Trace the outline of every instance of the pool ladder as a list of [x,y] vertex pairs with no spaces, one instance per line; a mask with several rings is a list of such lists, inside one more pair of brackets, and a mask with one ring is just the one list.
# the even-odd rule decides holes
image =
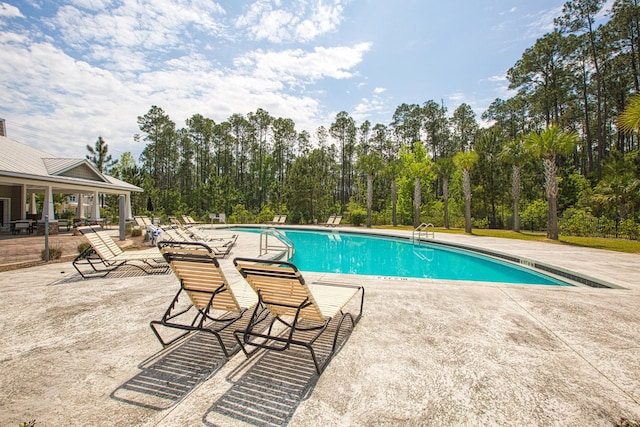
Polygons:
[[270,228],[260,233],[260,256],[264,255],[272,251],[276,251],[286,253],[287,259],[291,259],[293,256],[295,251],[293,243],[284,233],[274,228]]
[[428,238],[430,233],[432,238],[435,238],[435,226],[431,223],[422,223],[417,227],[413,230],[412,237],[412,241],[419,244],[421,240],[423,233],[426,238]]

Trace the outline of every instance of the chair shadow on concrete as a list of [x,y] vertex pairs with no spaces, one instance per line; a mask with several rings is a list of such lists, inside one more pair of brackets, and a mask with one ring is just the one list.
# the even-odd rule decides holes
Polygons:
[[110,396],[113,399],[138,406],[156,410],[161,410],[169,408],[177,404],[190,392],[213,375],[225,364],[227,360],[217,340],[213,335],[204,333],[194,333],[177,344],[157,353],[139,365],[140,372],[113,391]]
[[[229,419],[245,422],[250,425],[263,426],[280,426],[288,424],[300,403],[309,398],[319,378],[313,361],[308,351],[293,347],[287,351],[279,352],[261,350],[255,357],[240,365],[226,379],[233,384],[208,410],[201,419],[206,426],[223,426],[229,424]],[[328,333],[316,343],[317,356],[321,360],[331,356],[333,341],[333,333]],[[353,329],[345,321],[340,330],[340,349],[347,340]],[[329,330],[335,331],[339,319],[333,319],[329,324]]]
[[[62,277],[47,284],[51,286],[82,282],[87,282],[105,280],[105,278],[97,276],[84,278],[72,268],[70,268],[61,273]],[[107,275],[106,279],[137,277],[142,277],[149,276],[149,274],[133,266],[125,266],[113,271]],[[171,273],[171,270],[157,274],[167,275]]]
[[233,386],[210,407],[203,417],[203,424],[207,426],[222,426],[226,425],[225,419],[239,420],[250,425],[263,426],[281,426],[287,424],[302,401],[309,397],[319,377],[309,355],[299,350],[282,353],[270,352],[264,353],[245,373],[237,373],[240,378],[229,378],[234,382]]

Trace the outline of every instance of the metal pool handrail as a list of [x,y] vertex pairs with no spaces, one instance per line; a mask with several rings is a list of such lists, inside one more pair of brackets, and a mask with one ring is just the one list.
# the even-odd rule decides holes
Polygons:
[[[431,223],[422,223],[413,230],[412,237],[412,242],[420,242],[423,232],[428,239],[430,232],[432,238],[435,238],[435,226]],[[429,228],[431,230],[429,233]],[[417,238],[415,237],[417,233]]]
[[[294,245],[292,241],[283,233],[281,231],[274,228],[270,228],[260,232],[260,256],[267,254],[271,250],[286,251],[287,255],[287,259],[291,259],[295,252]],[[269,241],[270,236],[276,239],[277,244],[270,244]]]

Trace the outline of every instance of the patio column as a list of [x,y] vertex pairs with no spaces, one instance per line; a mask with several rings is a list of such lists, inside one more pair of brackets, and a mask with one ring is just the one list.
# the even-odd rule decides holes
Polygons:
[[82,193],[78,193],[77,198],[77,204],[76,215],[78,220],[80,220],[84,219],[85,214],[84,209],[84,194]]
[[100,211],[99,196],[98,191],[94,191],[93,200],[93,207],[91,215],[91,219],[95,220],[100,219]]
[[42,214],[41,219],[44,222],[47,215],[50,221],[55,219],[54,215],[54,205],[52,187],[48,186],[45,190],[45,194]]
[[30,210],[30,214],[34,214],[33,215],[37,214],[36,195],[35,191],[31,193]]
[[132,218],[131,201],[131,193],[126,193],[125,196],[125,211],[126,215],[125,219],[130,219]]
[[26,209],[27,199],[27,189],[26,185],[22,184],[21,187],[21,204],[20,219],[27,219],[26,215],[27,213]]

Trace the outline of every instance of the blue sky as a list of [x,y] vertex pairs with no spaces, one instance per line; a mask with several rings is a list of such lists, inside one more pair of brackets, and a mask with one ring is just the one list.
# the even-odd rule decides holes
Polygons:
[[58,156],[85,157],[87,144],[92,145],[102,135],[115,158],[129,150],[137,160],[144,143],[134,143],[133,135],[138,132],[137,117],[146,114],[152,105],[160,106],[180,128],[186,119],[198,113],[221,123],[234,113],[246,114],[261,107],[274,116],[294,119],[297,131],[306,130],[313,134],[319,125],[329,126],[339,111],[346,111],[358,122],[389,123],[397,106],[403,103],[443,102],[451,114],[462,102],[471,105],[478,118],[494,99],[511,97],[504,74],[539,37],[553,29],[553,19],[560,15],[564,0],[435,1],[431,0],[260,0],[254,1],[212,0],[33,0],[0,2],[0,45],[3,53],[0,63],[0,117],[6,120],[9,137]]

